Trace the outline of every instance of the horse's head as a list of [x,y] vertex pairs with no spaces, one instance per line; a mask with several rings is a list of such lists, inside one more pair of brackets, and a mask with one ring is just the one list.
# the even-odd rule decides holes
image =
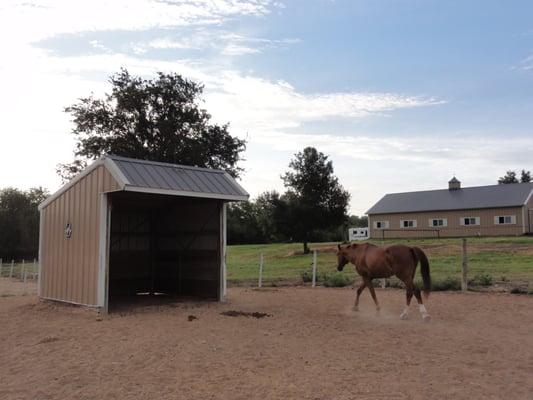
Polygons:
[[346,249],[341,247],[340,243],[338,246],[337,255],[338,262],[337,269],[339,271],[343,271],[344,266],[349,262],[346,255]]

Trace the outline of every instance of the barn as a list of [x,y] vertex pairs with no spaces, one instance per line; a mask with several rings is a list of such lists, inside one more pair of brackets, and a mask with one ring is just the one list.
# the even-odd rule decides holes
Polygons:
[[39,298],[54,300],[99,308],[103,313],[125,299],[134,299],[143,295],[190,296],[222,300],[226,291],[226,203],[247,200],[250,195],[225,171],[149,161],[107,155],[97,160],[40,205],[39,282]]
[[462,188],[459,180],[454,177],[448,182],[448,189],[387,194],[367,211],[371,238],[383,239],[390,238],[413,238],[426,237],[430,238],[447,237],[522,235],[533,233],[533,183],[503,184]]

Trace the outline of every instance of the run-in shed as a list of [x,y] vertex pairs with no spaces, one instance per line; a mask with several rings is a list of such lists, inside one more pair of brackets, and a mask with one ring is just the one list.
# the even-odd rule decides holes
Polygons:
[[226,217],[225,206],[228,201],[248,200],[248,194],[229,174],[223,171],[104,155],[40,205],[40,235],[39,254],[40,264],[39,297],[100,308],[106,313],[114,298],[142,294],[190,295],[219,299],[224,299],[226,288],[225,254],[226,250]]

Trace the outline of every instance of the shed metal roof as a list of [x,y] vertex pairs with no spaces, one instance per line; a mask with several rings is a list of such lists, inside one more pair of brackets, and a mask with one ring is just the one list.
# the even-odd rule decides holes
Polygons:
[[453,190],[446,189],[414,192],[387,194],[370,209],[367,212],[367,214],[384,214],[393,213],[467,209],[490,208],[521,206],[525,204],[533,193],[533,183],[518,183],[516,184],[504,184],[474,187],[470,187]]
[[111,155],[105,155],[93,163],[77,176],[38,206],[41,209],[47,205],[73,185],[100,165],[104,165],[117,181],[122,190],[129,191],[180,196],[210,198],[222,200],[237,201],[247,200],[250,196],[236,181],[231,175],[224,171],[220,170],[142,160]]

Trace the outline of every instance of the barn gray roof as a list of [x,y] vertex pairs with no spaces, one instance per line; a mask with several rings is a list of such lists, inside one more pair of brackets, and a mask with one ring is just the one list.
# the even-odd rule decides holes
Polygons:
[[247,200],[250,195],[227,172],[220,170],[142,160],[111,155],[106,155],[97,160],[60,189],[39,205],[39,209],[43,208],[85,176],[101,165],[108,169],[119,185],[122,190],[128,191],[191,197],[198,197],[232,201],[240,201]]
[[389,194],[386,195],[367,211],[367,214],[379,214],[409,212],[470,209],[504,207],[521,206],[525,204],[533,192],[533,183],[519,183],[515,184],[504,184],[464,188],[455,190],[451,190],[447,189]]

